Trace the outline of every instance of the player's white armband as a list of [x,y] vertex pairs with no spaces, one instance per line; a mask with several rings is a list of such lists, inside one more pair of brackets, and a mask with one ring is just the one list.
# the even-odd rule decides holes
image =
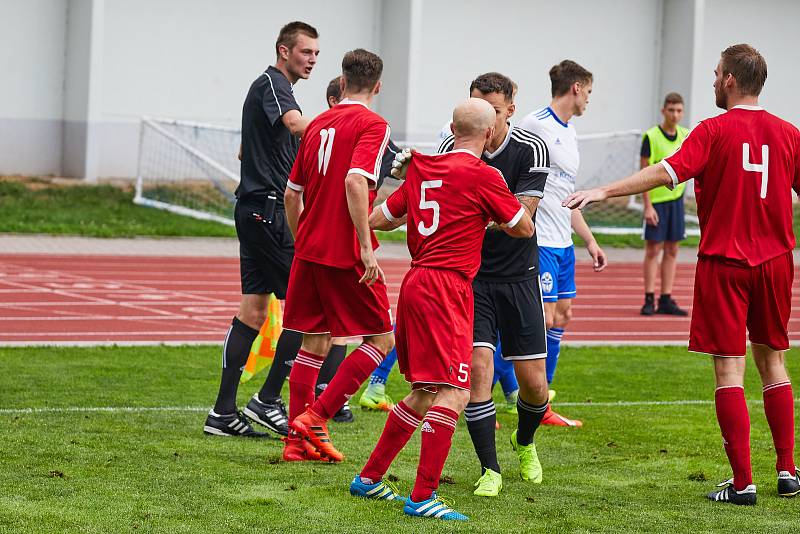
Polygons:
[[408,165],[412,157],[411,149],[406,148],[395,154],[390,174],[397,179],[405,179]]

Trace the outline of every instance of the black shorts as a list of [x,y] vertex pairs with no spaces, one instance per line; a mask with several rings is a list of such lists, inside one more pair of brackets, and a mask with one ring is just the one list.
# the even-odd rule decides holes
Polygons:
[[290,270],[294,255],[294,243],[283,209],[275,209],[271,224],[259,220],[252,213],[257,213],[260,217],[264,211],[264,197],[248,197],[237,201],[235,209],[235,224],[240,246],[240,270],[242,294],[262,294],[275,293],[277,298],[284,299],[287,291]]
[[524,360],[545,358],[547,354],[544,311],[538,277],[516,282],[490,282],[477,279],[473,281],[474,307],[473,346],[496,349],[498,331],[502,347],[502,357],[507,360]]
[[685,219],[684,198],[681,197],[675,200],[652,204],[657,213],[659,220],[657,226],[651,226],[644,223],[643,232],[643,239],[647,241],[662,242],[666,241],[671,242],[683,241],[686,237],[685,232]]

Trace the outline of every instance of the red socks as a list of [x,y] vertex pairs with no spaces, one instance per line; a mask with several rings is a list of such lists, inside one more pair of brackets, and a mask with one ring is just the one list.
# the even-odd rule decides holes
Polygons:
[[431,498],[432,493],[437,489],[443,468],[449,452],[459,413],[441,406],[435,405],[425,415],[421,430],[422,434],[422,439],[419,464],[415,483],[411,496],[412,501],[417,503]]
[[401,401],[390,412],[383,431],[377,444],[369,459],[360,474],[361,477],[376,482],[382,479],[392,462],[407,443],[422,420],[422,416],[417,413]]
[[315,395],[314,390],[319,372],[324,360],[324,356],[314,354],[300,349],[294,361],[289,377],[290,398],[289,407],[289,422],[293,421],[297,416],[303,413],[308,405],[314,402]]
[[361,385],[381,363],[385,357],[378,349],[371,345],[363,343],[344,360],[324,391],[317,399],[312,406],[312,411],[329,420],[338,411],[351,396],[357,392]]
[[725,450],[732,468],[734,477],[734,489],[741,491],[752,483],[752,477],[750,447],[750,419],[745,399],[743,386],[724,386],[716,388],[715,397],[716,412],[723,439]]
[[776,471],[787,471],[793,475],[795,474],[795,465],[793,456],[795,439],[794,414],[794,403],[792,387],[789,381],[764,386],[763,390],[764,408],[766,416],[772,435],[777,456]]

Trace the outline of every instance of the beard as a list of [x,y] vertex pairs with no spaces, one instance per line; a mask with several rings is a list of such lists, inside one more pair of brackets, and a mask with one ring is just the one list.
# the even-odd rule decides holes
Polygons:
[[717,107],[723,109],[727,110],[727,99],[728,101],[727,95],[723,92],[715,89],[715,102]]

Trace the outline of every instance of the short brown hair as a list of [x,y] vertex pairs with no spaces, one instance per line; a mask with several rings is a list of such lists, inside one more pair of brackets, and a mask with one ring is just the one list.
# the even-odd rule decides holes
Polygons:
[[670,104],[684,104],[683,97],[679,93],[675,92],[670,92],[665,96],[663,106],[665,108]]
[[491,72],[480,75],[472,81],[469,89],[471,94],[473,90],[477,90],[484,95],[494,93],[502,94],[507,102],[513,101],[516,85],[510,78],[497,72]]
[[571,60],[564,60],[550,69],[549,74],[551,81],[551,93],[553,97],[561,96],[567,93],[575,82],[585,83],[584,84],[593,82],[593,74],[577,63]]
[[358,92],[368,89],[372,89],[381,78],[383,67],[382,59],[377,55],[364,49],[359,48],[346,53],[342,61],[342,75],[345,80],[345,85],[348,91]]
[[279,46],[285,46],[290,50],[294,47],[297,41],[298,34],[302,34],[314,39],[318,39],[319,35],[316,29],[310,25],[306,23],[298,21],[294,21],[289,23],[282,27],[277,38],[275,47],[277,56],[279,53]]
[[338,102],[341,97],[341,89],[340,84],[341,76],[338,76],[330,81],[326,90],[326,100],[330,100],[330,97],[334,97]]
[[738,44],[726,48],[721,54],[721,66],[723,74],[731,74],[736,80],[739,91],[744,95],[755,96],[759,95],[767,78],[767,65],[765,59],[755,48],[747,44]]

